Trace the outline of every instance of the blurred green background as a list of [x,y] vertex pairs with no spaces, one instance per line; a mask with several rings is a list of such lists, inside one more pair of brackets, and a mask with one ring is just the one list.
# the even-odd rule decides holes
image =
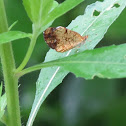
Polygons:
[[[71,73],[66,76],[61,84],[50,94],[41,107],[33,126],[125,126],[126,124],[126,78],[118,79],[110,79],[112,80],[104,79],[100,79],[96,77],[92,80],[86,80],[82,78],[77,78]],[[22,125],[26,125],[27,120],[31,109],[35,94],[36,82],[39,74],[39,70],[38,72],[31,73],[20,78],[19,82],[20,86],[19,88],[21,109]],[[5,0],[6,11],[9,25],[18,20],[18,23],[14,26],[13,30],[18,30],[26,32],[32,32],[32,26],[31,22],[27,16],[27,15],[22,4],[22,0]],[[121,44],[126,42],[126,8],[116,21],[112,24],[107,33],[102,40],[97,46],[98,47],[106,46],[114,44]],[[51,25],[55,27],[60,26],[68,26],[70,22],[74,19],[79,15],[83,14],[86,6],[96,1],[97,0],[85,0],[85,1],[67,13],[56,20],[56,21]],[[35,49],[31,58],[26,67],[42,62],[49,48],[45,43],[43,39],[43,35],[41,34],[37,42]],[[20,39],[22,40],[17,40],[13,42],[14,55],[17,67],[21,62],[26,53],[29,43],[29,39]],[[0,74],[1,80],[3,80],[2,71]],[[65,0],[57,0],[59,3]],[[1,124],[0,122],[0,126],[4,126]]]

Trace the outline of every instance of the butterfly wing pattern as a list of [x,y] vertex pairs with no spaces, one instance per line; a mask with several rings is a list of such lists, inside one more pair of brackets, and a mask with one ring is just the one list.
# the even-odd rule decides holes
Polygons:
[[84,36],[84,37],[82,36],[78,33],[74,31],[73,31],[61,26],[55,28],[51,27],[50,27],[44,31],[44,38],[49,47],[51,47],[51,48],[56,50],[58,52],[64,52],[69,50],[81,44],[85,43],[85,42],[88,37],[89,36]]

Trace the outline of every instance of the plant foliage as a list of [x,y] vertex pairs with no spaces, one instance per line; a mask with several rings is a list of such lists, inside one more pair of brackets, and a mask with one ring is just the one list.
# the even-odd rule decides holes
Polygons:
[[[85,11],[84,15],[79,16],[74,20],[71,23],[67,28],[68,28],[77,32],[84,36],[84,35],[88,35],[89,36],[87,41],[86,42],[82,47],[78,49],[74,49],[69,51],[65,53],[58,53],[54,50],[50,49],[45,58],[45,62],[46,62],[62,58],[72,54],[74,54],[78,52],[81,52],[87,49],[93,49],[99,42],[104,36],[107,30],[110,26],[117,18],[125,7],[126,3],[125,0],[104,0],[103,2],[99,2],[99,1],[88,6],[87,7]],[[41,105],[50,92],[58,85],[62,82],[63,78],[68,74],[68,70],[72,71],[70,69],[66,70],[65,70],[61,67],[51,67],[49,68],[44,68],[42,69],[37,82],[36,87],[36,94],[34,102],[32,108],[31,112],[27,125],[30,126],[33,122],[36,115]],[[80,69],[80,73],[84,73],[84,69]],[[64,68],[68,67],[66,63],[66,67],[64,63]],[[88,77],[84,76],[82,77],[91,78],[92,76]],[[117,7],[114,5],[116,4],[120,5]],[[96,11],[98,14],[97,16],[95,13]],[[78,68],[78,66],[76,63],[76,68]],[[97,75],[97,74],[95,71],[94,73]]]

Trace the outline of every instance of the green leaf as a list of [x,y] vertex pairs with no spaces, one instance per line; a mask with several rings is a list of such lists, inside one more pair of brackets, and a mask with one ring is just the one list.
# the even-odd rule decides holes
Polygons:
[[3,116],[5,111],[5,107],[7,106],[6,98],[6,95],[5,94],[1,96],[0,99],[0,121]]
[[3,85],[1,81],[0,90],[0,98],[2,94],[2,87]]
[[16,25],[18,21],[15,21],[8,29],[9,31]]
[[[88,39],[84,45],[80,48],[71,50],[67,52],[63,53],[58,53],[54,50],[50,49],[45,58],[45,62],[62,58],[72,54],[74,54],[78,52],[81,52],[87,49],[93,49],[99,42],[103,37],[109,27],[117,18],[125,7],[126,2],[124,1],[126,0],[104,0],[104,2],[99,2],[99,1],[88,6],[85,11],[85,14],[77,17],[74,21],[72,21],[68,28],[73,30],[81,34],[82,35],[87,35],[89,36]],[[61,83],[64,78],[68,73],[69,72],[60,67],[52,67],[50,68],[43,68],[40,73],[36,86],[36,94],[34,102],[32,108],[30,116],[28,121],[27,126],[31,126],[41,105],[45,99],[53,89]],[[100,11],[100,14],[97,16],[93,16],[93,14],[95,10]],[[117,2],[120,6],[118,8],[114,7],[114,6]]]
[[64,2],[60,4],[56,7],[48,14],[46,19],[43,24],[43,25],[47,24],[52,21],[53,21],[60,16],[64,14],[79,4],[85,0],[65,0]]
[[3,117],[5,110],[6,105],[7,105],[6,99],[6,95],[4,93],[1,97],[2,89],[2,85],[1,83],[0,90],[0,120],[3,120],[1,118]]
[[39,35],[40,34],[51,25],[53,21],[51,21],[47,23],[44,25],[42,25],[44,21],[47,17],[47,16],[51,10],[52,11],[57,5],[58,7],[58,3],[56,1],[52,0],[23,0],[23,3],[26,11],[29,17],[33,23],[33,32],[35,32]]
[[0,36],[0,44],[1,44],[13,41],[19,39],[29,37],[29,38],[33,35],[29,33],[25,33],[20,31],[9,31],[7,32],[1,33]]
[[54,0],[36,0],[38,1],[32,0],[23,0],[23,3],[26,11],[29,17],[33,23],[33,30],[37,29],[38,34],[39,34],[45,30],[44,26],[45,28],[45,25],[47,29],[52,23],[55,19],[62,15],[71,9],[76,6],[83,1],[85,0],[77,0],[79,1],[73,0],[67,0],[64,2],[58,5],[58,4],[59,3]]
[[52,9],[49,11],[51,11],[56,7],[58,6],[58,2],[54,0],[53,3]]
[[45,18],[45,15],[46,17],[48,13],[51,9],[53,5],[53,0],[23,0],[23,3],[26,11],[29,17],[33,23],[41,24],[42,22]]
[[77,77],[83,77],[86,79],[92,79],[96,76],[103,78],[119,78],[126,77],[126,44],[124,44],[117,46],[113,45],[113,46],[96,49],[92,50],[88,50],[77,54],[75,54],[71,56],[51,62],[48,63],[52,65],[50,66],[61,66],[67,70],[74,73]]
[[[42,15],[42,19],[45,19],[47,16],[49,12],[50,11],[51,11],[53,4],[53,0],[45,0],[43,7]],[[55,7],[55,6],[54,5],[54,7]]]

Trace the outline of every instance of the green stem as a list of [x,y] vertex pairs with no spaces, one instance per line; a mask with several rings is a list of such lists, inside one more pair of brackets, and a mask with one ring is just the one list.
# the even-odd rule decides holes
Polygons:
[[[15,66],[15,62],[14,60],[12,47],[11,43],[6,43],[8,44],[3,44],[0,46],[1,60],[3,71],[5,85],[5,89],[7,100],[7,104],[8,120],[8,125],[11,126],[21,126],[20,110],[19,103],[18,85],[18,78],[14,76],[16,75],[14,74]],[[3,0],[0,0],[0,33],[8,31],[8,27],[6,15],[5,11],[4,4]]]
[[30,58],[33,51],[34,47],[35,46],[38,35],[39,34],[35,31],[34,30],[33,35],[31,39],[30,45],[27,52],[25,57],[21,64],[20,65],[16,70],[15,73],[17,73],[21,71],[26,65]]
[[45,63],[44,63],[32,66],[32,67],[27,68],[23,70],[18,73],[17,74],[16,76],[20,77],[26,74],[34,71],[39,70],[43,68],[54,66],[58,65],[57,64],[57,62],[53,61]]

